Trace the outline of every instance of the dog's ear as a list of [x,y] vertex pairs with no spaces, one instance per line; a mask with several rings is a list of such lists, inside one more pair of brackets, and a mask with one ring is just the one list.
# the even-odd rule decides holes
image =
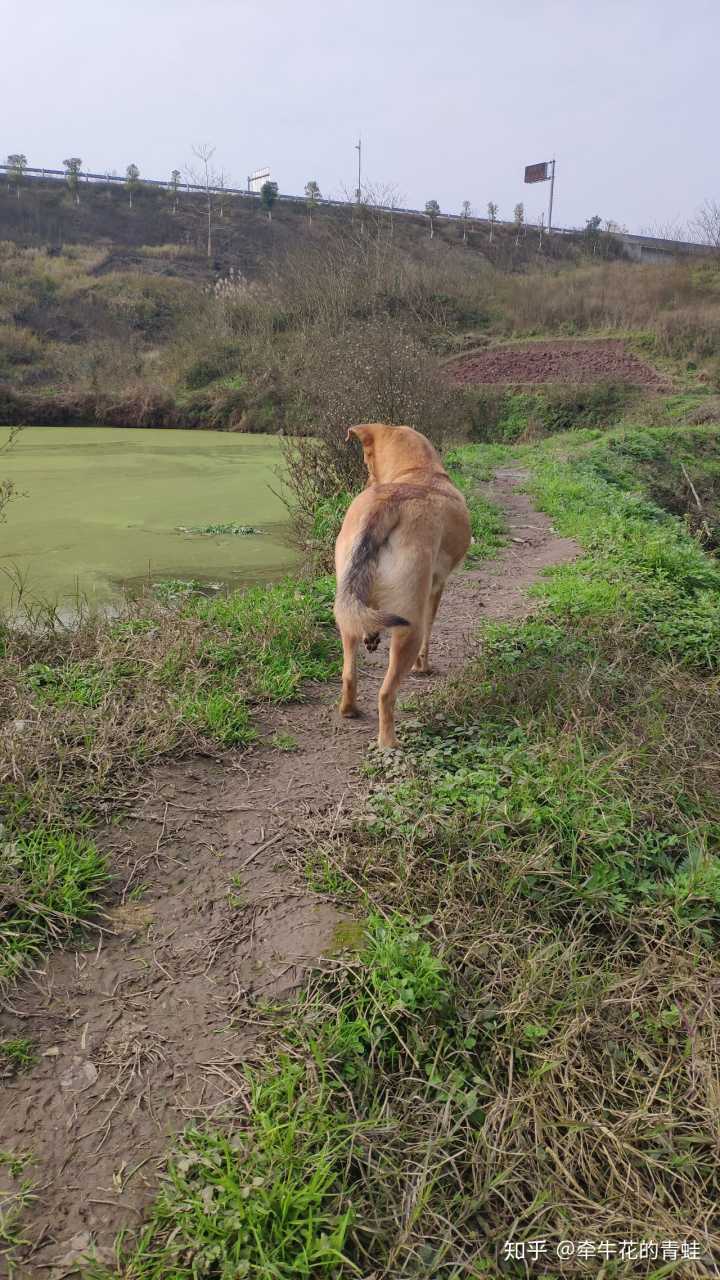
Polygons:
[[348,443],[352,435],[359,440],[363,449],[364,460],[368,473],[370,482],[375,481],[374,436],[374,426],[364,424],[349,428],[346,437]]
[[348,428],[346,436],[346,444],[352,436],[356,437],[365,448],[372,444],[374,436],[374,429],[372,425],[366,425],[362,424]]

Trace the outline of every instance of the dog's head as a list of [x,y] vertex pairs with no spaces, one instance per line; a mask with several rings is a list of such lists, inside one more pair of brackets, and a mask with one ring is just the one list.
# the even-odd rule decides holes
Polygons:
[[435,450],[426,437],[410,427],[373,423],[354,426],[348,429],[346,440],[350,441],[351,437],[357,438],[362,445],[370,483],[389,483],[406,472],[416,470],[426,470],[432,473],[443,472],[442,464]]

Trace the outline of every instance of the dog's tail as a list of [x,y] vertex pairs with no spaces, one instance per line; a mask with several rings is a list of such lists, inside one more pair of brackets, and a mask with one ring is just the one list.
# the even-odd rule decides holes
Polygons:
[[344,629],[358,636],[373,635],[383,629],[410,625],[408,620],[398,615],[373,609],[368,603],[375,577],[379,553],[383,545],[400,520],[401,512],[397,504],[388,504],[372,512],[355,540],[348,562],[338,583],[335,611],[336,617]]

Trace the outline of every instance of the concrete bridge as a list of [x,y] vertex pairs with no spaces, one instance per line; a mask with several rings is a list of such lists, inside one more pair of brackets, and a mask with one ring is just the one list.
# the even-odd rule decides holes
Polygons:
[[613,237],[621,242],[626,256],[635,262],[662,263],[679,256],[692,255],[707,255],[718,251],[712,246],[690,242],[646,236],[623,232],[612,232]]

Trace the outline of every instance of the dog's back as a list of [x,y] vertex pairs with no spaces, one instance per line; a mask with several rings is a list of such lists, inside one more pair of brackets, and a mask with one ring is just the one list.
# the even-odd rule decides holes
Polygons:
[[[415,660],[418,672],[427,671],[427,649],[430,630],[446,578],[463,557],[470,542],[470,522],[464,498],[450,480],[430,442],[411,428],[369,424],[350,429],[362,441],[370,484],[351,504],[336,543],[337,592],[335,614],[346,649],[352,649],[363,636],[370,647],[374,647],[380,630],[391,628],[405,657],[400,665],[407,669]],[[345,706],[344,714],[354,713]],[[354,691],[350,703],[354,710]]]
[[469,520],[464,499],[450,482],[429,477],[427,482],[372,484],[352,502],[336,544],[336,569],[338,585],[336,619],[358,635],[419,621],[429,589],[442,584],[464,555],[470,542]]

